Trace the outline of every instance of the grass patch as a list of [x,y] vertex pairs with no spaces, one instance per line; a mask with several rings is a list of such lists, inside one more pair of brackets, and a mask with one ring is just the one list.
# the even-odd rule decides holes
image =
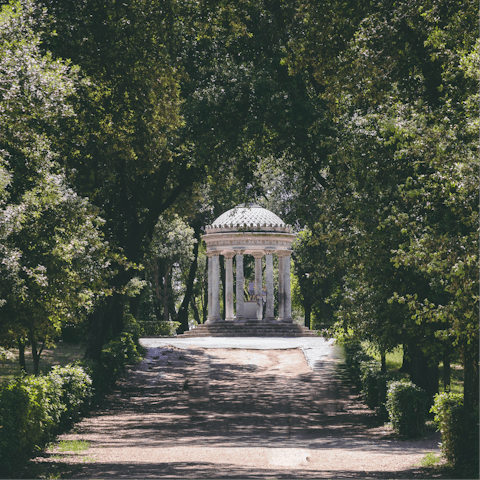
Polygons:
[[[400,344],[400,346],[396,347],[392,352],[386,353],[386,363],[388,371],[396,371],[400,369],[402,365],[403,361],[403,348]],[[361,343],[367,354],[374,358],[377,361],[381,362],[381,356],[377,349],[369,342],[366,341]]]
[[[58,342],[54,348],[45,349],[41,355],[39,368],[41,373],[45,374],[49,372],[52,366],[57,365],[64,366],[77,360],[83,358],[85,347],[82,345]],[[16,376],[20,375],[19,358],[17,349],[9,349],[0,360],[0,382],[12,380]],[[33,364],[30,348],[26,348],[25,353],[27,372],[33,374]]]
[[77,453],[89,449],[90,445],[89,441],[77,440],[61,440],[58,445],[58,450],[61,452],[72,452]]
[[441,459],[441,457],[432,452],[427,452],[420,462],[420,466],[425,467],[431,467],[437,464]]
[[[457,364],[451,364],[450,373],[450,387],[449,391],[453,393],[464,394],[463,375],[463,369],[461,365]],[[443,380],[444,367],[442,361],[439,366],[439,389],[440,393],[445,392],[445,386]]]

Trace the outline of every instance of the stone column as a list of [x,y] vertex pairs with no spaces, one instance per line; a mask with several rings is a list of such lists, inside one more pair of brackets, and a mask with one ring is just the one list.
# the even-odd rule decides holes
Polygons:
[[211,303],[211,309],[209,305],[209,311],[211,314],[209,318],[208,323],[216,322],[222,320],[220,316],[220,287],[219,264],[219,252],[212,252],[212,256],[209,258],[209,262],[211,261]]
[[267,296],[266,301],[265,321],[271,321],[275,320],[274,315],[274,293],[273,270],[273,257],[272,252],[267,250],[266,253],[266,292]]
[[213,315],[213,311],[212,290],[212,279],[213,273],[212,275],[213,267],[212,269],[213,259],[213,253],[207,251],[206,255],[208,260],[208,305],[207,303],[208,310],[208,314],[206,323],[211,323]]
[[225,311],[226,321],[233,321],[234,308],[233,301],[233,258],[235,254],[233,251],[227,251],[223,253],[226,261],[225,278]]
[[278,260],[278,321],[282,323],[285,316],[285,291],[284,282],[285,278],[283,274],[283,250],[276,252]]
[[244,271],[243,256],[244,250],[235,250],[236,256],[236,321],[240,321],[244,320]]
[[287,251],[287,255],[283,258],[284,266],[283,264],[284,284],[284,320],[282,321],[292,323],[291,310],[291,281],[290,277],[291,251]]
[[263,304],[261,296],[262,288],[262,259],[264,252],[257,251],[252,253],[255,259],[255,294],[257,301],[257,320],[262,320],[263,316]]

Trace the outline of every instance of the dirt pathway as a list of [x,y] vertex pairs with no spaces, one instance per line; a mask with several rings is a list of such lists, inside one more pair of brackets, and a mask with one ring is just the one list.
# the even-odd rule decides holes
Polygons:
[[312,372],[308,366],[301,350],[243,350],[164,347],[150,350],[146,361],[132,369],[109,399],[108,408],[81,422],[74,432],[61,436],[63,440],[80,439],[90,442],[90,448],[78,454],[54,451],[38,458],[37,462],[57,463],[57,470],[69,478],[394,478],[426,478],[426,472],[417,466],[426,452],[438,452],[438,436],[434,435],[418,441],[402,441],[394,438],[382,427],[376,427],[371,412],[359,403],[340,380],[334,358],[325,361]]

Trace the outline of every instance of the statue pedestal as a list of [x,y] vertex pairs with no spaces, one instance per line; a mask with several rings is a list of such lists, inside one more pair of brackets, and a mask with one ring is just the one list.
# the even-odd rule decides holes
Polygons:
[[257,315],[257,301],[255,300],[249,300],[244,302],[244,319],[247,320],[258,320]]

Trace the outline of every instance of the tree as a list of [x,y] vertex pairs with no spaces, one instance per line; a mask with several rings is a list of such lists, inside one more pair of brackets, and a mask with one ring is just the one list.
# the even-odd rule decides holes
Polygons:
[[77,69],[40,51],[40,35],[35,31],[44,28],[44,15],[37,12],[33,2],[12,2],[2,8],[0,15],[0,88],[2,114],[0,118],[0,241],[0,275],[1,341],[9,345],[18,340],[22,367],[25,367],[23,351],[25,338],[31,343],[34,366],[34,373],[38,373],[40,354],[49,338],[57,337],[63,324],[68,321],[78,321],[79,317],[94,306],[96,299],[106,293],[102,280],[108,270],[109,259],[107,247],[99,230],[103,222],[95,208],[85,199],[78,196],[67,184],[54,147],[56,128],[61,119],[74,115],[66,98],[73,93],[78,82]]
[[477,261],[476,229],[478,224],[478,204],[473,186],[477,177],[478,119],[477,108],[472,109],[477,93],[478,54],[476,49],[478,5],[472,2],[460,4],[449,2],[396,2],[389,4],[341,1],[327,4],[316,2],[298,5],[297,24],[287,50],[286,61],[293,73],[312,68],[314,77],[325,89],[319,94],[328,101],[337,123],[337,149],[330,151],[327,172],[330,187],[339,192],[336,212],[345,218],[349,227],[343,235],[349,246],[349,262],[339,315],[362,335],[381,334],[379,341],[389,338],[404,344],[411,361],[408,366],[417,383],[423,384],[431,395],[434,387],[428,380],[440,357],[455,344],[464,358],[466,412],[478,403],[478,355],[478,326],[469,320],[478,316],[477,274],[467,273]]

